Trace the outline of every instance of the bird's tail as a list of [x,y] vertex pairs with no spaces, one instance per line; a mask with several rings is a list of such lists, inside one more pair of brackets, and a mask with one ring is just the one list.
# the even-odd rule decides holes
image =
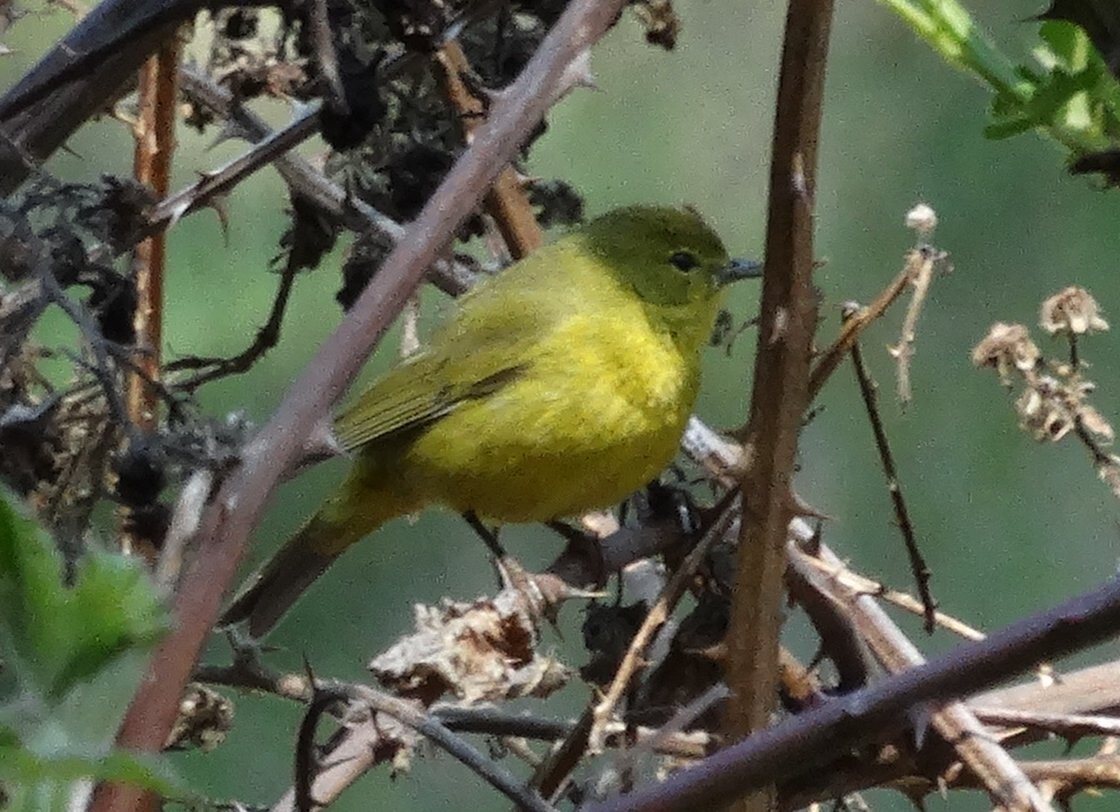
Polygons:
[[218,625],[225,626],[247,621],[250,635],[258,639],[266,635],[302,594],[345,550],[390,518],[408,512],[408,508],[386,494],[374,494],[353,470],[348,480],[248,582],[221,617]]

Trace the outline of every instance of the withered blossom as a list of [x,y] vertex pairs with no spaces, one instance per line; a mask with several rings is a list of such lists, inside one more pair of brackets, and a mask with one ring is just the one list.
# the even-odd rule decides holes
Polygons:
[[1094,383],[1074,377],[1067,381],[1044,374],[1031,382],[1016,402],[1016,409],[1020,417],[1021,424],[1036,440],[1058,442],[1077,426],[1100,441],[1109,442],[1114,438],[1114,431],[1107,419],[1094,407],[1087,402],[1087,396],[1095,390]]
[[1057,442],[1069,433],[1075,426],[1074,414],[1069,408],[1063,396],[1064,387],[1055,379],[1048,376],[1044,376],[1025,390],[1016,402],[1016,408],[1022,428],[1036,440]]
[[1098,303],[1087,290],[1079,286],[1070,286],[1048,298],[1041,305],[1039,322],[1041,327],[1052,335],[1059,333],[1077,335],[1108,330],[1110,325],[1101,317]]
[[369,667],[381,685],[401,696],[418,699],[427,706],[445,694],[451,694],[464,704],[526,696],[544,697],[564,686],[572,675],[569,669],[557,660],[536,650],[538,613],[520,590],[508,587],[493,598],[482,598],[470,604],[444,600],[437,607],[417,605],[414,610],[416,631],[402,638],[372,661]]
[[1020,324],[1009,324],[998,322],[991,326],[988,335],[975,346],[972,355],[972,362],[979,367],[991,366],[996,369],[1003,384],[1010,385],[1010,375],[1013,368],[1023,372],[1030,371],[1037,366],[1041,358],[1041,352],[1031,338],[1028,329]]
[[925,203],[919,203],[906,213],[905,223],[908,228],[915,231],[922,237],[928,237],[938,225],[938,219],[935,210]]

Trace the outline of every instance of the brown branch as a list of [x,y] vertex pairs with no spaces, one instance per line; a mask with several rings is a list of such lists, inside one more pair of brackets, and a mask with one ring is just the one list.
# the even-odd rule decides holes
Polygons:
[[[919,616],[925,616],[925,608],[921,601],[906,593],[889,588],[884,584],[861,575],[842,565],[834,567],[816,558],[808,560],[810,564],[838,581],[846,588],[877,597],[886,602]],[[966,639],[975,640],[984,639],[985,635],[980,631],[941,611],[935,611],[934,618],[935,624]]]
[[[159,232],[136,244],[132,264],[136,290],[136,306],[133,319],[137,352],[134,359],[135,369],[128,375],[126,404],[131,420],[145,434],[152,434],[159,426],[159,395],[152,383],[161,379],[161,361],[166,250],[165,233]],[[172,34],[145,63],[140,73],[138,94],[139,112],[135,127],[134,176],[137,181],[148,185],[160,197],[167,195],[175,146],[175,126],[177,98],[177,79],[180,44],[177,34]],[[129,530],[131,509],[126,507],[122,513],[121,550],[126,553],[141,555],[153,568],[159,555],[153,540]]]
[[[541,245],[544,237],[532,211],[528,197],[513,166],[505,166],[484,199],[486,210],[494,219],[512,258],[516,260],[526,256]],[[470,66],[458,41],[450,40],[437,53],[436,59],[448,98],[459,113],[467,144],[471,141],[473,134],[485,113],[484,105],[470,92],[463,78],[470,73]]]
[[926,664],[886,678],[877,683],[799,714],[730,746],[660,784],[644,787],[629,795],[587,805],[583,812],[641,812],[713,808],[751,790],[807,773],[828,762],[835,754],[893,734],[906,725],[908,713],[923,704],[955,696],[966,696],[1034,667],[1039,662],[1053,659],[1113,638],[1120,628],[1120,581],[1114,580],[1045,611],[1022,619],[980,641],[968,641]]
[[[791,0],[788,7],[772,148],[766,252],[759,331],[747,441],[753,457],[742,479],[743,511],[736,576],[728,636],[729,660],[728,682],[732,692],[724,727],[732,740],[766,727],[776,701],[779,677],[778,658],[787,531],[794,504],[791,483],[802,417],[809,403],[809,373],[817,303],[813,281],[813,206],[822,97],[832,11],[832,0]],[[773,787],[744,802],[740,810],[772,808]]]
[[[1051,809],[1038,790],[1022,772],[1012,758],[984,728],[970,709],[962,701],[954,701],[930,713],[930,722],[946,742],[954,748],[961,760],[977,777],[997,806],[1009,810],[1028,810],[1042,812]],[[835,594],[849,609],[853,623],[864,641],[882,665],[893,674],[922,665],[925,661],[919,652],[870,596],[841,590]],[[839,559],[826,547],[821,544],[816,555],[833,566],[841,565]],[[794,566],[807,554],[791,549],[791,556]],[[926,713],[924,709],[914,709],[918,713]]]
[[609,687],[592,712],[592,726],[588,736],[587,750],[595,754],[602,750],[606,724],[611,718],[615,708],[643,663],[644,654],[655,634],[669,618],[673,610],[684,594],[695,573],[705,558],[713,543],[723,538],[739,512],[735,507],[738,500],[736,491],[728,491],[714,510],[712,523],[667,582],[632,639]]
[[911,282],[912,274],[911,260],[908,256],[907,262],[902,270],[872,302],[849,318],[845,319],[840,333],[830,346],[816,359],[810,378],[810,388],[811,400],[814,400],[861,334],[891,306],[903,293]]
[[[203,517],[195,543],[196,557],[185,569],[175,601],[176,628],[155,651],[146,676],[125,717],[117,741],[120,746],[143,751],[159,750],[175,719],[180,696],[248,546],[250,532],[260,518],[270,494],[301,455],[307,439],[358,372],[362,363],[465,218],[477,207],[490,183],[563,90],[570,64],[585,53],[616,19],[623,0],[572,0],[523,72],[492,108],[491,118],[433,195],[334,334],[328,338],[287,393],[270,421],[244,450],[240,465],[233,469]],[[110,790],[97,793],[91,808],[95,812],[134,810],[141,807],[139,789],[109,784]]]

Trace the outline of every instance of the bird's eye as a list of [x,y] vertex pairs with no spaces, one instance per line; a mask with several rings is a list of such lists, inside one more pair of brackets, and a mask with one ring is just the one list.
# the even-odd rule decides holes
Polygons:
[[678,251],[671,255],[669,262],[680,271],[687,272],[697,267],[700,264],[694,254],[684,251]]

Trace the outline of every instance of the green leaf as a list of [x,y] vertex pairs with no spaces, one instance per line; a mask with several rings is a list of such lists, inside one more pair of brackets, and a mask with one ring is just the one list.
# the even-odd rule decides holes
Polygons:
[[968,73],[993,90],[995,97],[985,135],[990,138],[1002,138],[1028,131],[1038,131],[1064,146],[1074,158],[1112,145],[1110,140],[1120,128],[1119,86],[1084,30],[1052,15],[1040,27],[1038,43],[1033,52],[1039,66],[1018,64],[1004,53],[957,0],[879,0],[889,7],[948,63]]
[[92,549],[76,562],[72,584],[65,584],[61,557],[49,537],[16,507],[16,500],[0,489],[0,660],[4,665],[5,694],[0,705],[0,777],[12,809],[66,809],[82,786],[78,781],[113,779],[167,792],[174,788],[154,763],[111,750],[116,731],[146,667],[152,645],[167,628],[167,619],[143,566],[128,557]]
[[18,746],[0,746],[0,779],[9,795],[8,809],[35,809],[54,808],[65,809],[78,781],[110,781],[129,784],[153,791],[164,797],[183,797],[188,794],[182,782],[174,776],[160,759],[118,751],[95,757],[75,754],[44,758]]
[[5,660],[25,691],[32,691],[48,703],[59,702],[74,685],[93,676],[120,655],[134,648],[148,649],[167,628],[167,618],[140,564],[123,556],[92,549],[78,562],[73,586],[64,585],[60,555],[45,533],[13,507],[13,500],[0,491],[0,659]]

